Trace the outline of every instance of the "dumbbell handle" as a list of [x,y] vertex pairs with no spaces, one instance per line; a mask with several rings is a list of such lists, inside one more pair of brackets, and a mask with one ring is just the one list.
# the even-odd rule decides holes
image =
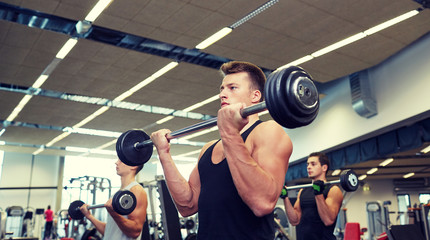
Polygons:
[[[305,188],[311,187],[314,185],[312,184],[302,184],[304,185],[288,186],[286,188],[287,190],[291,190]],[[335,184],[340,183],[340,182],[339,178],[338,180],[328,181],[330,182],[325,182],[325,186],[327,184]]]
[[[212,127],[216,125],[217,125],[217,117],[215,117],[205,121],[195,124],[179,130],[173,131],[165,137],[169,140],[191,134],[191,133],[195,132]],[[264,101],[257,104],[249,106],[245,108],[241,109],[240,113],[243,118],[247,118],[246,117],[263,111],[267,109],[266,103]],[[141,149],[149,145],[152,145],[153,143],[151,139],[149,139],[142,142],[137,142],[134,146],[137,150]]]
[[105,205],[103,204],[98,204],[94,205],[90,205],[86,208],[90,209],[88,210],[92,209],[105,207]]

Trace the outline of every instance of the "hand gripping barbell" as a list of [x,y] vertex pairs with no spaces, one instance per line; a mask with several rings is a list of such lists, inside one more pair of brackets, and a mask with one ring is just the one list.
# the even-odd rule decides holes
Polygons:
[[[327,184],[336,184],[340,183],[341,187],[347,192],[352,192],[357,190],[358,188],[358,180],[357,176],[353,170],[348,169],[342,171],[338,180],[331,181],[324,183]],[[304,184],[302,185],[288,186],[285,188],[281,190],[284,191],[311,187],[314,185],[312,184]]]
[[[112,206],[115,212],[121,215],[127,215],[133,212],[136,206],[136,198],[134,194],[130,191],[126,190],[120,190],[113,195],[112,202]],[[77,200],[70,204],[68,211],[69,215],[72,219],[79,220],[84,218],[84,214],[81,212],[80,208],[84,203],[83,201]],[[88,206],[88,209],[100,208],[104,207],[104,204],[99,204],[97,205],[92,205]]]
[[[267,109],[274,120],[279,124],[286,128],[295,128],[308,125],[316,118],[319,108],[319,96],[318,91],[310,75],[301,68],[296,66],[291,66],[272,73],[268,76],[264,91],[265,101],[259,103],[242,109],[240,113],[242,117],[246,118],[247,116],[261,112]],[[121,135],[118,139],[116,145],[116,151],[119,158],[122,162],[128,165],[133,166],[144,164],[151,158],[153,149],[153,143],[145,132],[141,130],[129,130]],[[194,132],[212,127],[217,124],[217,118],[213,118],[170,133],[166,136],[169,140],[190,134]]]

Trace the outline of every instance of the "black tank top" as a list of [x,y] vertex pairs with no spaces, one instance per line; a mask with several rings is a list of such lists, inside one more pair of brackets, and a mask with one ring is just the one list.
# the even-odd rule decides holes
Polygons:
[[[274,239],[274,218],[273,213],[262,217],[255,216],[249,207],[243,201],[239,195],[233,181],[226,158],[217,164],[213,164],[211,157],[215,143],[206,150],[199,161],[198,166],[201,184],[201,190],[198,202],[198,208],[199,226],[197,236],[197,240],[205,240],[209,239],[218,240],[231,240],[235,239],[240,240],[253,240]],[[241,135],[245,142],[249,134],[261,121],[259,120]]]
[[[303,189],[300,195],[300,205],[302,213],[301,217],[300,222],[296,229],[297,235],[297,240],[337,240],[333,233],[336,223],[336,219],[333,224],[329,226],[325,226],[320,217],[318,213],[317,207],[313,190],[311,187]],[[329,191],[333,185],[328,184],[323,192],[324,199],[326,199]]]

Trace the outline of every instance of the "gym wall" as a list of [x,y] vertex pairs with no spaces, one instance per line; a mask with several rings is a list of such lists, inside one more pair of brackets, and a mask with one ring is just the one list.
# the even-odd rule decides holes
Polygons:
[[321,100],[320,111],[315,121],[308,126],[295,129],[286,129],[293,142],[294,147],[290,162],[296,161],[305,158],[310,152],[327,150],[374,132],[378,130],[430,110],[430,95],[426,92],[430,87],[430,43],[430,32],[395,55],[369,70],[369,75],[373,93],[377,102],[378,115],[368,119],[360,116],[352,109],[349,79],[344,77],[335,81],[334,85],[327,89],[327,96]]
[[[62,169],[60,169],[60,157],[56,156],[39,155],[33,156],[29,154],[10,152],[5,152],[4,155],[3,168],[0,183],[0,208],[5,209],[10,206],[20,206],[25,209],[27,206],[35,209],[40,208],[46,209],[49,204],[54,211],[56,211],[57,200],[57,189],[9,189],[7,188],[50,187],[61,187],[62,183],[62,179],[58,179],[61,175]],[[61,197],[61,193],[58,196]]]

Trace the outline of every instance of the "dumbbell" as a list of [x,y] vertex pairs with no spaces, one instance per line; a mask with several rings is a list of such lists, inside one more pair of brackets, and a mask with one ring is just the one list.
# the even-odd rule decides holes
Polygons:
[[[121,215],[127,215],[133,212],[136,206],[136,198],[134,194],[130,191],[126,190],[120,190],[113,195],[112,202],[112,206],[115,212]],[[75,220],[79,220],[84,218],[84,214],[81,212],[80,207],[85,203],[80,200],[76,200],[69,205],[68,212],[70,217]],[[105,204],[99,204],[93,205],[88,206],[88,209],[102,208]]]

